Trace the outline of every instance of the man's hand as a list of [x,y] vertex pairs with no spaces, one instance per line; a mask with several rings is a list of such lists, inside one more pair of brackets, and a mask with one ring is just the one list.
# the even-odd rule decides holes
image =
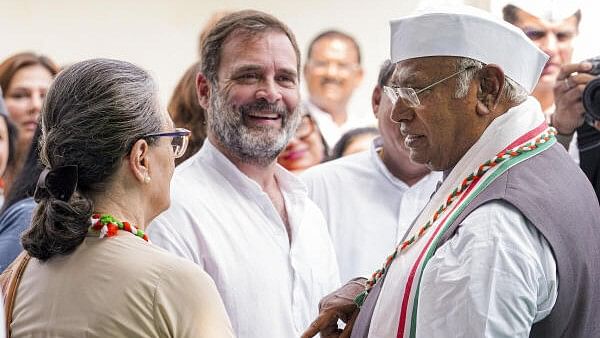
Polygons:
[[[329,294],[322,299],[319,304],[319,315],[311,324],[300,338],[310,338],[321,332],[321,338],[346,338],[350,336],[355,319],[358,315],[359,309],[354,302],[354,298],[359,294],[365,290],[365,284],[367,280],[364,278],[356,278],[347,283],[339,289]],[[338,318],[347,324],[343,331],[337,326]]]
[[591,68],[591,64],[587,62],[563,65],[557,79],[554,87],[555,111],[551,117],[552,124],[561,135],[572,135],[576,129],[584,123],[584,114],[585,110],[582,101],[582,94],[588,82],[595,78],[595,76],[587,73]]

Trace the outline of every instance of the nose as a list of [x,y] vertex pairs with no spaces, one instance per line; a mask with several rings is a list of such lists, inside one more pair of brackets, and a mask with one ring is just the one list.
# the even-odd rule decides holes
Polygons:
[[335,77],[339,75],[340,71],[340,66],[335,62],[330,62],[327,64],[326,71],[326,75],[330,77]]
[[282,99],[282,95],[279,87],[274,79],[270,79],[261,82],[260,86],[256,92],[256,99],[264,99],[270,103],[274,103]]
[[43,101],[43,99],[41,95],[33,94],[31,100],[30,113],[34,114],[38,114],[40,113]]
[[408,121],[412,119],[414,115],[414,109],[402,103],[402,99],[398,99],[398,100],[391,110],[389,115],[392,122],[397,123]]
[[549,32],[546,36],[541,46],[540,46],[542,50],[552,58],[554,56],[558,54],[558,41],[556,35],[553,33]]

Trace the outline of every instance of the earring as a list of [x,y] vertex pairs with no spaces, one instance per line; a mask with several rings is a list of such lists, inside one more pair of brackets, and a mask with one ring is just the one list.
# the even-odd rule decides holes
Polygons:
[[147,184],[151,181],[151,179],[149,175],[147,173],[144,177],[144,183]]

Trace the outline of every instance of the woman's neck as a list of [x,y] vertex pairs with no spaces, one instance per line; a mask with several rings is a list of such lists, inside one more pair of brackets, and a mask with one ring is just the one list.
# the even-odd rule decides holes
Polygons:
[[123,194],[119,195],[108,194],[95,199],[94,206],[95,204],[94,212],[102,214],[108,214],[120,221],[126,221],[133,225],[137,228],[143,230],[147,227],[146,220],[143,212],[143,208],[141,208],[139,203],[133,199],[127,198],[115,198],[111,196],[127,196]]

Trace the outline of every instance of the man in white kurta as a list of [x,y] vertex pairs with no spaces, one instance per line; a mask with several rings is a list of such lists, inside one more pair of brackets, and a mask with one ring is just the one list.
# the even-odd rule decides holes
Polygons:
[[[519,209],[503,200],[495,200],[480,206],[462,220],[453,236],[444,239],[444,232],[477,194],[504,172],[524,160],[508,160],[501,166],[487,165],[501,152],[515,156],[533,150],[526,146],[523,152],[511,151],[527,141],[542,139],[547,127],[538,102],[528,96],[547,58],[529,42],[522,33],[489,17],[486,13],[468,7],[444,8],[426,11],[392,22],[392,61],[397,62],[389,98],[396,101],[391,117],[401,129],[412,159],[435,170],[445,170],[447,174],[442,184],[419,215],[381,271],[367,285],[368,297],[355,299],[361,307],[351,337],[529,337],[533,325],[549,315],[557,299],[558,285],[556,262],[547,240]],[[322,313],[303,338],[331,325],[331,318]],[[531,61],[531,70],[520,67],[517,50]],[[497,50],[494,36],[511,45],[506,53]],[[353,298],[341,289],[342,298]],[[508,91],[511,95],[502,94],[500,89]],[[471,70],[473,75],[460,75]]]
[[380,68],[377,84],[373,90],[372,105],[374,115],[377,119],[381,136],[374,139],[369,150],[338,159],[312,168],[303,173],[301,177],[307,185],[310,197],[321,209],[325,216],[336,252],[342,281],[347,281],[358,276],[370,276],[376,267],[379,267],[404,234],[414,219],[426,204],[435,189],[437,182],[441,180],[441,172],[432,172],[423,165],[412,163],[408,157],[398,126],[389,119],[392,106],[383,92],[383,86],[387,85],[395,67],[388,59]]
[[338,271],[334,252],[322,214],[308,198],[305,186],[296,178],[276,163],[276,159],[294,133],[300,119],[299,76],[300,54],[294,35],[285,24],[268,14],[251,10],[231,13],[219,20],[209,32],[202,46],[202,66],[197,78],[197,91],[200,104],[207,110],[207,139],[199,152],[178,167],[172,181],[172,206],[149,227],[149,236],[153,242],[202,266],[214,280],[238,337],[298,337],[317,310],[319,299],[338,284]]
[[280,337],[297,336],[317,313],[319,298],[336,288],[338,279],[335,258],[323,216],[315,204],[308,199],[305,186],[294,176],[278,165],[275,175],[282,188],[292,231],[290,244],[284,225],[268,197],[256,183],[239,170],[208,141],[197,154],[177,167],[172,183],[172,204],[169,210],[158,217],[149,229],[149,235],[153,243],[202,266],[213,278],[222,297],[236,333],[240,337],[256,337],[267,336]]
[[402,237],[414,219],[426,204],[441,178],[441,172],[425,173],[423,177],[411,186],[392,174],[383,162],[379,154],[382,148],[382,138],[378,137],[373,142],[369,150],[314,167],[303,173],[301,177],[307,185],[310,197],[323,211],[336,252],[340,273],[340,281],[347,281],[358,276],[369,276],[383,261]]

